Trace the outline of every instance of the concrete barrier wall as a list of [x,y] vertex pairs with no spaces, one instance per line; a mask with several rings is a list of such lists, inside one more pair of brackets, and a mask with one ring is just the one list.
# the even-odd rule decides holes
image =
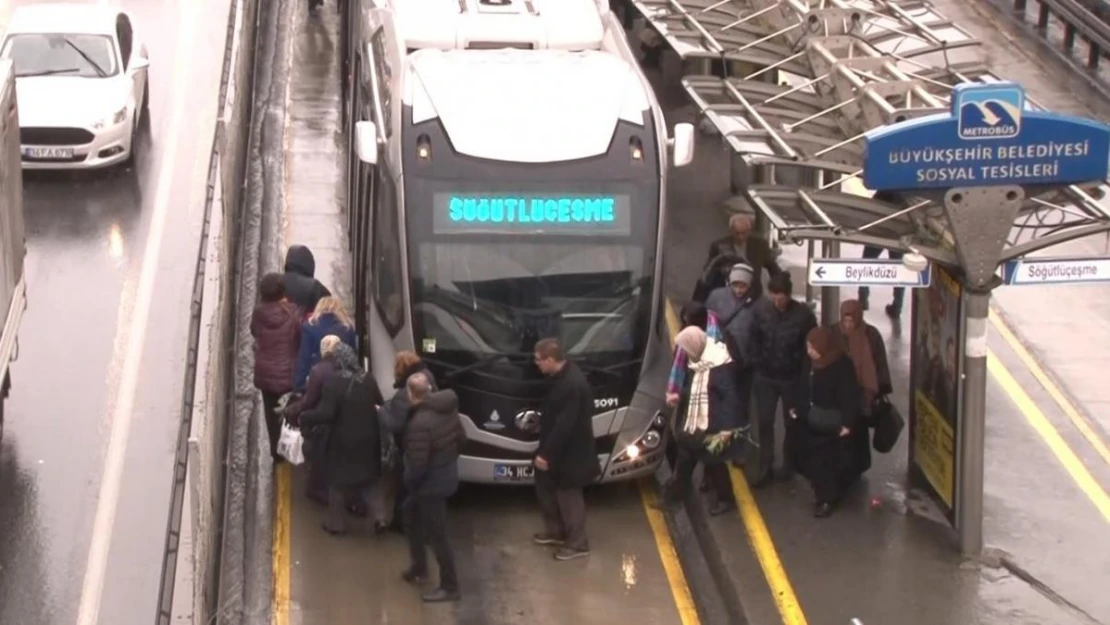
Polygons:
[[236,364],[235,327],[241,269],[240,255],[247,153],[249,138],[259,0],[229,0],[228,29],[219,95],[218,116],[207,183],[208,187],[193,301],[194,331],[190,332],[189,359],[182,419],[183,429],[175,483],[180,482],[180,492],[175,492],[167,534],[167,569],[164,573],[158,622],[206,625],[215,622],[240,622],[244,601],[241,582],[224,583],[226,565],[237,561],[235,552],[242,553],[243,524],[228,523],[228,512],[236,505],[242,507],[245,466],[235,460],[236,446],[245,447],[242,440],[234,441],[235,423],[233,382]]

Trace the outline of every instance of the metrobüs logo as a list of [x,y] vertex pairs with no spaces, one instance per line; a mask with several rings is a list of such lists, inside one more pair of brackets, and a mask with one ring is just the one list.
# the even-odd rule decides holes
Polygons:
[[982,85],[958,91],[955,95],[957,99],[958,123],[958,137],[967,140],[994,139],[1005,139],[1017,137],[1021,129],[1022,112],[1024,108],[1024,90],[1018,85]]

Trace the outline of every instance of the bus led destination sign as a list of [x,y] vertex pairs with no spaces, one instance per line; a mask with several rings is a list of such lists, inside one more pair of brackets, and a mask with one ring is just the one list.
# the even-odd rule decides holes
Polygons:
[[1014,83],[961,84],[953,90],[950,113],[925,117],[877,129],[865,135],[864,185],[872,190],[903,190],[973,186],[1021,185],[1062,185],[1105,180],[1110,172],[1110,126],[1096,120],[1026,109],[1024,88]]
[[593,195],[571,194],[556,195],[538,194],[464,194],[446,193],[435,195],[434,231],[438,233],[476,232],[580,234],[628,234],[630,229],[629,195]]

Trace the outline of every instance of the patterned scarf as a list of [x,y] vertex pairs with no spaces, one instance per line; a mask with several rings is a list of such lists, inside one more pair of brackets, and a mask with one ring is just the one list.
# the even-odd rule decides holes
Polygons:
[[706,431],[709,426],[709,383],[710,373],[713,368],[732,362],[727,349],[723,342],[707,337],[704,349],[699,356],[689,354],[689,368],[694,372],[683,430],[688,434],[693,434]]

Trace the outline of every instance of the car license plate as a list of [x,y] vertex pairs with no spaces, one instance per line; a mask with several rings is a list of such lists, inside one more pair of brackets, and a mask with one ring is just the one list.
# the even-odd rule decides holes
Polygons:
[[71,159],[74,155],[74,149],[69,147],[26,147],[22,149],[23,157],[42,159]]
[[534,467],[531,465],[512,465],[498,464],[494,466],[494,479],[500,481],[518,481],[532,479],[534,476]]

